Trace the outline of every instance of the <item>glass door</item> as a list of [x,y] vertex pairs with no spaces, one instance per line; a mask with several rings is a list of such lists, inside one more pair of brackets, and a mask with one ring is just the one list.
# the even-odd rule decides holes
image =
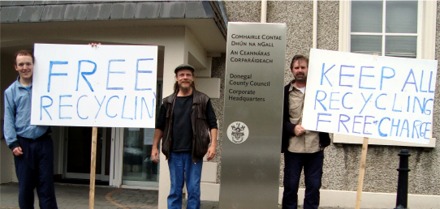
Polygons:
[[158,179],[158,164],[152,162],[150,158],[153,140],[154,128],[124,128],[124,132],[123,136],[124,140],[123,151],[122,182],[124,185],[152,187],[157,187]]
[[[67,179],[90,179],[91,148],[92,132],[92,127],[67,127],[67,135],[66,139],[67,141],[65,149],[65,162],[64,177]],[[109,181],[110,154],[111,138],[111,128],[98,128],[96,160],[96,180],[101,181]]]
[[[113,139],[111,147],[111,154],[112,158],[111,164],[110,185],[118,187],[122,186],[135,187],[140,187],[152,189],[158,189],[159,168],[159,164],[153,163],[150,158],[153,141],[154,132],[154,128],[114,128],[113,135]],[[157,95],[156,112],[158,112],[161,103],[162,93],[162,80],[157,80]]]

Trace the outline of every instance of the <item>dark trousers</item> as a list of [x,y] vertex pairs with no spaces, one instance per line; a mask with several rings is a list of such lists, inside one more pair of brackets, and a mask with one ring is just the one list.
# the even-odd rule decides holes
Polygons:
[[35,140],[19,137],[18,138],[20,145],[23,151],[23,155],[14,158],[17,176],[19,183],[19,207],[22,209],[34,209],[34,189],[36,189],[39,200],[39,207],[42,209],[58,209],[55,195],[53,173],[53,141],[49,135],[45,135]]
[[282,204],[282,209],[297,209],[298,201],[298,192],[300,177],[302,171],[304,168],[305,184],[305,188],[304,209],[318,209],[319,204],[320,200],[320,191],[323,168],[322,170],[323,165],[324,155],[323,150],[316,153],[307,154],[299,153],[291,153],[287,151],[284,154],[285,167],[284,170],[284,188]]

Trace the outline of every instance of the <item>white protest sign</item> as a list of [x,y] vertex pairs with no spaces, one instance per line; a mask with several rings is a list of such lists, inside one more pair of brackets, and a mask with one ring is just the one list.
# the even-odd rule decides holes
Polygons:
[[433,108],[436,82],[437,60],[425,60],[368,55],[324,50],[312,49],[310,53],[310,58],[303,118],[303,125],[306,129],[311,130],[341,134],[425,144],[429,143],[432,134]]
[[36,125],[88,126],[93,127],[134,127],[153,128],[155,121],[156,87],[157,75],[157,46],[104,45],[93,47],[89,45],[41,44],[35,44],[34,48],[35,60],[33,79],[31,124]]

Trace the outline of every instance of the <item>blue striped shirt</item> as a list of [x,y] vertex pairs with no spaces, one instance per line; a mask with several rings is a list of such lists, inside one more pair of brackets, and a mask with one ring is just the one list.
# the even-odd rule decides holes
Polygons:
[[30,125],[31,111],[32,85],[26,87],[21,84],[18,79],[13,83],[5,90],[4,95],[4,106],[5,110],[4,117],[4,134],[8,147],[12,149],[18,145],[17,136],[19,136],[32,139],[36,139],[46,133],[49,127],[47,126],[40,126]]

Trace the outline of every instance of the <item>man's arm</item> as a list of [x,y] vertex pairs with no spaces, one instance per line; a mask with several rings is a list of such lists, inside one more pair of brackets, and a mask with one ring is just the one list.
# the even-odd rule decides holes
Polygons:
[[152,147],[151,156],[150,157],[152,161],[156,163],[159,162],[159,153],[160,155],[159,146],[160,140],[163,138],[165,126],[166,114],[166,108],[164,104],[162,104],[160,108],[159,113],[156,120],[156,125],[154,134],[153,139],[153,143]]
[[290,122],[289,109],[289,85],[286,85],[284,88],[284,98],[283,117],[283,129],[284,135],[289,136],[290,139],[290,136],[295,136],[295,132],[294,131],[296,124],[294,124]]
[[23,154],[20,146],[18,142],[17,137],[15,123],[16,118],[15,115],[15,105],[13,99],[12,93],[13,89],[9,88],[4,92],[4,128],[3,126],[5,140],[7,145],[16,156]]
[[210,130],[211,142],[209,147],[208,150],[207,155],[207,159],[208,161],[213,159],[215,157],[216,153],[217,141],[217,136],[218,130],[217,128],[213,128],[211,129]]
[[210,136],[211,140],[210,145],[207,152],[207,159],[208,161],[213,159],[215,157],[216,153],[217,142],[218,128],[217,119],[210,99],[209,99],[207,104],[206,113],[207,120],[210,131]]
[[160,129],[158,129],[156,128],[154,133],[152,149],[151,154],[151,160],[156,163],[160,162],[159,161],[159,151],[158,146],[159,148],[159,143],[163,136],[163,131]]

